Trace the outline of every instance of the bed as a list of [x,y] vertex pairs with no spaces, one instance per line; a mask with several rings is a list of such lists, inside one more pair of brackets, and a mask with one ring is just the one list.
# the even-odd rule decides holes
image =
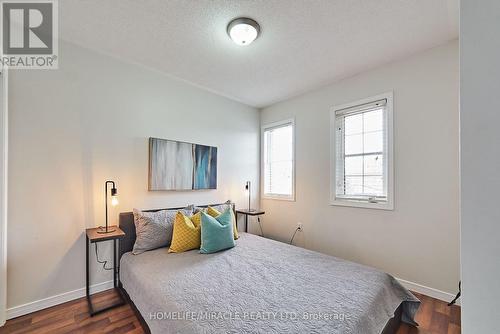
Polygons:
[[130,254],[135,238],[135,229],[132,213],[121,213],[120,226],[128,235],[119,242],[120,266],[119,272],[120,288],[137,312],[145,329],[153,333],[346,333],[364,334],[379,333],[388,334],[396,333],[401,321],[415,325],[414,316],[420,304],[419,300],[395,280],[392,276],[372,268],[251,234],[241,233],[235,248],[213,254],[199,254],[197,250],[176,254],[168,253],[166,247],[136,255]]

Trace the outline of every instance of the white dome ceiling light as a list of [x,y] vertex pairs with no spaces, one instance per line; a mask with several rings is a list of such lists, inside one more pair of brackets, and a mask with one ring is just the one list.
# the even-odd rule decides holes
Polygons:
[[249,18],[241,17],[233,20],[228,24],[227,28],[227,32],[231,39],[238,45],[245,46],[250,44],[259,36],[260,32],[260,27],[258,23],[254,20]]

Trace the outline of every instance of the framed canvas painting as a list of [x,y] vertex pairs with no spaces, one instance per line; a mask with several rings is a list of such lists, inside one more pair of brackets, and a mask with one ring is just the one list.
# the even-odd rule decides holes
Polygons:
[[149,138],[149,190],[153,191],[162,190],[190,190],[213,189],[217,189],[217,147],[196,144],[156,138]]

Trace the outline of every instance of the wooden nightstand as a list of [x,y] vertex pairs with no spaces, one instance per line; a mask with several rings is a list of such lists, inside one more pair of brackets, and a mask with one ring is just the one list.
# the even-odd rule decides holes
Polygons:
[[[113,232],[105,234],[97,233],[102,228],[92,228],[86,229],[86,296],[90,315],[93,316],[97,314],[118,306],[124,305],[125,301],[117,284],[118,267],[117,264],[117,240],[125,237],[125,233],[117,226],[111,226],[109,227],[117,229]],[[94,309],[91,298],[90,291],[89,255],[89,245],[109,240],[113,240],[113,286],[120,298],[119,302],[100,309]]]
[[260,216],[265,214],[265,211],[257,210],[239,209],[237,211],[236,209],[236,214],[241,214],[245,216],[245,232],[248,232],[248,216],[257,216],[259,220],[260,218]]

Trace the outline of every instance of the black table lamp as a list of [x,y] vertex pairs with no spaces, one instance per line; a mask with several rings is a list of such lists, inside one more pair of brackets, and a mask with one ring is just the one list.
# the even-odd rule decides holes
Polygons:
[[111,205],[114,206],[118,205],[117,192],[114,181],[106,181],[105,184],[105,216],[106,214],[105,223],[106,221],[105,227],[100,227],[102,228],[96,232],[102,234],[111,233],[115,231],[117,230],[114,228],[109,228],[108,225],[108,184],[112,184],[111,193]]

